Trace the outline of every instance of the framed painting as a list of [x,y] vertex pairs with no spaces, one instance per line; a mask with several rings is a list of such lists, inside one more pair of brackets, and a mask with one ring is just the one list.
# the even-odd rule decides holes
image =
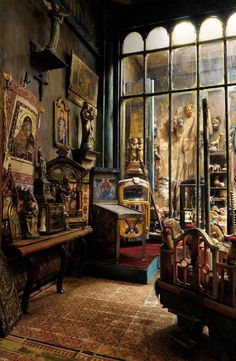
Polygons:
[[6,170],[10,161],[11,165],[11,172],[16,186],[20,186],[23,188],[31,188],[33,191],[34,175],[35,171],[34,167],[38,140],[38,130],[40,126],[41,116],[44,110],[38,99],[27,87],[17,83],[9,74],[4,73],[4,77],[7,83],[5,90],[4,103],[4,134],[2,147],[4,152],[4,159],[3,166]]
[[96,167],[91,170],[91,204],[96,203],[107,203],[118,204],[118,188],[119,176],[120,174],[119,169],[113,168],[102,168]]
[[17,160],[32,164],[34,162],[35,156],[36,143],[38,127],[38,114],[36,110],[31,106],[30,106],[26,100],[22,98],[18,98],[16,102],[12,120],[9,139],[8,144],[8,150],[11,157]]
[[59,147],[65,147],[69,146],[70,140],[70,111],[65,102],[63,99],[59,98],[58,100],[54,102],[54,141],[56,146]]
[[78,105],[82,107],[84,100],[95,108],[97,108],[97,100],[99,79],[98,75],[93,71],[78,57],[73,53],[72,54],[71,66],[70,73],[70,78],[68,94],[69,99]]

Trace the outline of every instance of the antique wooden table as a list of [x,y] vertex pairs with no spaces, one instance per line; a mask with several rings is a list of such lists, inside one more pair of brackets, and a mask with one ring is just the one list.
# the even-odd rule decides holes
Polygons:
[[80,228],[74,229],[68,231],[64,231],[53,234],[40,236],[39,238],[33,239],[25,239],[15,242],[8,247],[9,253],[16,253],[23,258],[26,266],[27,272],[27,282],[24,291],[22,301],[22,309],[23,313],[27,313],[28,309],[29,296],[32,291],[33,283],[35,282],[35,278],[37,278],[37,266],[35,261],[33,261],[32,257],[39,254],[43,254],[48,250],[54,250],[59,255],[60,259],[60,268],[57,273],[56,277],[56,281],[57,293],[63,293],[62,284],[65,269],[66,259],[66,254],[65,250],[64,245],[69,242],[79,240],[77,239],[83,240],[88,235],[93,232],[92,228],[89,226],[85,226]]

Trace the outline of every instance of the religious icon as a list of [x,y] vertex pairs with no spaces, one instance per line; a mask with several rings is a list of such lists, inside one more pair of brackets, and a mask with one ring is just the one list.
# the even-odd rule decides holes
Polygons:
[[54,110],[55,108],[54,123],[55,143],[57,147],[65,147],[69,145],[69,125],[70,111],[67,107],[65,103],[62,99],[57,99],[59,100],[55,102]]
[[71,68],[69,85],[68,94],[70,100],[82,107],[84,102],[86,102],[96,109],[97,107],[98,88],[99,82],[99,78],[97,74],[93,70],[89,68],[87,64],[82,61],[79,57],[72,53]]
[[29,108],[19,101],[17,101],[14,114],[11,128],[10,133],[8,147],[10,155],[21,160],[33,162],[35,153],[35,143],[37,128],[38,118],[34,111]]
[[32,161],[33,157],[33,153],[35,142],[34,135],[33,137],[32,130],[32,120],[29,116],[25,116],[25,117],[18,132],[14,137],[12,141],[12,148],[11,150],[13,155],[21,159]]
[[126,220],[127,226],[126,230],[125,228],[125,232],[126,236],[128,234],[138,234],[139,232],[139,231],[136,225],[137,225],[137,220],[133,219],[128,219]]

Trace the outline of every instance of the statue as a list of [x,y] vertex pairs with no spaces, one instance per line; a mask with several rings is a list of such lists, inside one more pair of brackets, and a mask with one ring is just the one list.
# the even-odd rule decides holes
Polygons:
[[39,171],[40,174],[39,175],[40,179],[45,180],[46,178],[46,162],[44,157],[42,153],[42,150],[41,145],[38,149],[38,155]]
[[140,138],[138,138],[137,151],[137,160],[140,161],[138,162],[143,161],[143,140],[140,136]]
[[91,106],[86,102],[85,101],[81,110],[82,130],[82,139],[81,148],[84,150],[89,150],[93,148],[93,133],[94,129],[93,125],[94,117],[94,108]]
[[61,5],[59,0],[54,0],[46,1],[48,0],[43,0],[44,3],[48,10],[48,16],[50,17],[51,21],[51,30],[50,39],[49,43],[46,48],[48,48],[51,52],[56,53],[56,51],[59,39],[60,33],[60,27],[63,22],[64,18],[65,17],[71,15],[69,14],[71,13],[62,11],[62,5]]
[[30,190],[27,190],[24,199],[22,214],[24,222],[25,229],[24,230],[26,239],[27,238],[35,238],[39,237],[38,228],[38,219],[39,209],[38,204],[33,194]]
[[138,142],[139,142],[138,138],[134,137],[136,138],[131,138],[130,149],[130,156],[131,162],[138,162],[137,156]]
[[195,160],[196,138],[196,124],[195,117],[193,111],[193,104],[188,104],[184,107],[183,122],[184,126],[179,139],[180,145],[179,173],[179,177],[176,178],[178,179],[186,180],[195,174],[195,164],[196,166]]
[[218,116],[213,119],[211,123],[212,129],[212,130],[209,136],[209,151],[211,152],[215,152],[220,150],[221,140],[223,133],[220,132],[220,117]]

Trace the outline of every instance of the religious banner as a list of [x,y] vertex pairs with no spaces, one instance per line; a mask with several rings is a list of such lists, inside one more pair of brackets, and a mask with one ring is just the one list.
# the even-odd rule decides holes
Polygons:
[[4,99],[4,141],[3,145],[4,161],[4,168],[8,169],[9,162],[11,165],[12,175],[16,185],[32,188],[33,182],[35,154],[37,147],[38,130],[39,126],[40,116],[42,112],[42,108],[36,97],[24,86],[22,86],[5,74],[7,82]]

